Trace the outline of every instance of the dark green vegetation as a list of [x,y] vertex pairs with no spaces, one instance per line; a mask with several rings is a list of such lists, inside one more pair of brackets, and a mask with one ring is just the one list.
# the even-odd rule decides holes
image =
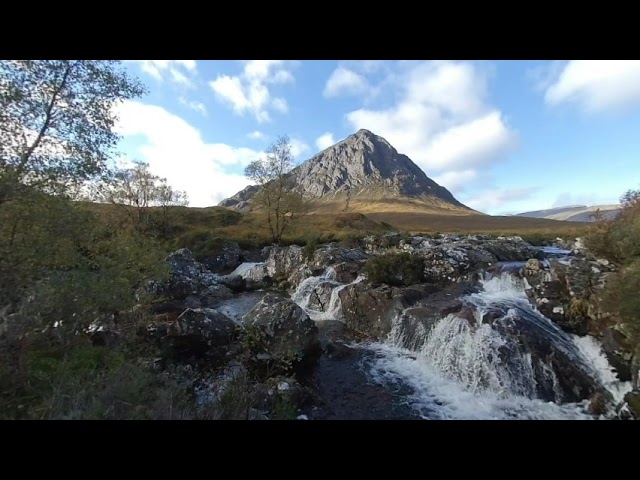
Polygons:
[[408,286],[420,283],[424,280],[424,265],[422,259],[405,252],[400,253],[390,253],[378,256],[370,260],[366,263],[364,271],[369,281],[374,284],[380,284],[384,283],[396,286]]
[[597,255],[603,257],[620,265],[619,271],[611,275],[605,292],[604,305],[606,309],[616,314],[624,332],[628,334],[637,348],[640,344],[640,191],[629,191],[622,197],[621,201],[623,208],[620,214],[613,220],[596,222],[586,238],[586,246]]

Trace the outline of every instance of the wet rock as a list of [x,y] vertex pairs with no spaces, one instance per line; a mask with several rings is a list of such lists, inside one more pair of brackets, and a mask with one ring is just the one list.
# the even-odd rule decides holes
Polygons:
[[637,420],[640,419],[640,390],[637,389],[629,392],[625,395],[624,400],[626,402],[628,410],[632,418]]
[[195,260],[190,250],[183,248],[172,253],[165,259],[169,263],[170,271],[169,277],[166,281],[160,282],[153,282],[150,286],[150,290],[154,293],[168,298],[172,300],[184,300],[187,296],[196,295],[208,287],[218,284],[218,280],[219,276],[210,272],[199,262]]
[[308,306],[313,310],[324,312],[329,308],[332,291],[336,288],[337,283],[330,281],[320,283],[312,290]]
[[221,284],[213,284],[200,292],[199,297],[201,301],[203,307],[207,308],[211,308],[216,306],[225,300],[232,296],[232,291],[227,287]]
[[387,313],[393,301],[395,288],[385,285],[373,288],[363,283],[356,283],[346,287],[339,292],[342,307],[342,311],[346,325],[355,330],[375,338],[383,338],[391,330],[392,318]]
[[272,283],[272,279],[269,273],[268,266],[264,263],[257,263],[248,265],[244,264],[239,266],[232,274],[236,274],[240,276],[244,279],[246,288],[248,290],[252,290],[269,287]]
[[622,381],[632,381],[632,374],[631,363],[633,355],[633,349],[629,341],[625,335],[613,327],[605,328],[601,341],[603,350],[612,367],[616,370],[618,378]]
[[589,400],[589,404],[588,409],[589,413],[593,415],[598,416],[606,414],[608,410],[608,403],[606,398],[603,394],[599,393],[594,393]]
[[[426,298],[431,299],[431,295],[440,290],[437,286],[427,284],[400,288],[383,285],[373,289],[364,283],[358,283],[347,286],[338,293],[342,303],[342,311],[346,325],[356,331],[377,339],[383,339],[388,335],[400,313],[414,305],[427,303]],[[433,312],[446,309],[446,305],[440,305],[436,299],[432,304]],[[450,307],[455,297],[447,297],[447,306]]]
[[256,358],[258,354],[265,354],[270,357],[267,361],[275,364],[278,369],[287,370],[311,364],[315,361],[321,352],[318,337],[318,330],[315,324],[301,308],[290,299],[267,293],[257,305],[244,316],[243,320],[246,326],[247,343],[251,354]]
[[218,280],[219,283],[225,286],[235,293],[241,292],[246,290],[246,282],[244,278],[240,275],[233,275],[229,274],[231,275],[220,276]]
[[340,359],[348,357],[355,354],[355,350],[340,342],[329,341],[325,347],[325,355],[329,358],[336,359]]
[[226,316],[215,310],[204,308],[199,309],[187,309],[168,327],[168,336],[186,336],[193,337],[195,341],[203,342],[210,347],[227,345],[232,342],[236,335],[236,326],[234,322]]
[[222,240],[218,253],[214,256],[210,256],[202,259],[202,262],[210,271],[220,273],[228,273],[235,269],[240,264],[240,255],[241,253],[239,245],[235,242],[226,240]]

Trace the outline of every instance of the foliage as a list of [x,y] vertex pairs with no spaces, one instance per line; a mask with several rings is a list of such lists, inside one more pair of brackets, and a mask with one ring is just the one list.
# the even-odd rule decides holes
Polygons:
[[309,209],[309,203],[304,199],[302,194],[295,189],[294,178],[290,173],[294,165],[290,142],[288,136],[282,136],[266,150],[266,158],[255,160],[248,165],[245,170],[245,176],[252,180],[260,187],[253,200],[266,218],[266,221],[274,243],[279,244],[283,235],[288,229],[291,223],[307,213]]
[[619,272],[609,274],[604,299],[604,307],[618,316],[620,320],[622,329],[630,336],[636,345],[640,345],[640,297],[638,293],[640,289],[640,190],[630,190],[621,197],[622,210],[616,218],[611,220],[601,220],[593,225],[585,239],[586,246],[595,254],[620,264]]
[[93,198],[98,201],[110,203],[121,206],[122,210],[129,219],[134,228],[141,233],[156,233],[164,239],[168,238],[177,220],[173,206],[188,206],[188,197],[185,191],[175,190],[167,184],[167,180],[151,173],[148,164],[136,161],[132,167],[119,170],[113,176],[94,186]]
[[278,392],[275,397],[273,405],[272,418],[274,420],[296,420],[297,418],[298,412],[296,407],[291,401],[288,397],[283,395]]
[[119,137],[113,129],[116,118],[115,107],[122,101],[140,96],[145,90],[137,80],[128,77],[117,61],[103,60],[2,60],[0,64],[0,204],[19,195],[27,187],[48,193],[75,192],[86,181],[107,173],[107,163],[113,153]]
[[222,251],[224,244],[224,240],[210,231],[206,230],[194,230],[183,234],[176,238],[173,242],[173,248],[188,248],[193,254],[196,259],[201,260],[205,258],[219,255]]
[[424,280],[424,267],[421,259],[406,252],[400,253],[390,253],[378,256],[367,261],[364,268],[365,273],[369,282],[373,284],[380,284],[384,283],[390,285],[403,286],[407,286],[420,283]]

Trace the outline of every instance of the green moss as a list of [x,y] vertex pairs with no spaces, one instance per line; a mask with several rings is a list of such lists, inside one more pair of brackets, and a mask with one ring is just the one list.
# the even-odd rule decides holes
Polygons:
[[389,285],[406,286],[424,282],[424,268],[423,261],[417,257],[403,251],[402,253],[391,253],[379,256],[369,260],[365,265],[364,270],[368,280],[374,284],[380,284],[384,283]]

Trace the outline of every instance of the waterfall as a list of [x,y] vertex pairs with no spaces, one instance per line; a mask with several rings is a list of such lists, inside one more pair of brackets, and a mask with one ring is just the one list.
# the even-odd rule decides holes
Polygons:
[[[291,296],[292,300],[305,310],[311,319],[316,321],[325,320],[342,320],[342,307],[339,295],[340,291],[348,286],[362,281],[364,277],[358,276],[352,283],[344,284],[336,281],[336,270],[332,267],[327,267],[325,271],[320,275],[307,278],[302,282]],[[311,308],[310,304],[314,295],[319,295],[318,288],[330,288],[330,294],[327,302],[325,303],[324,308],[318,309]]]
[[[617,401],[630,387],[616,380],[598,346],[590,340],[578,339],[562,331],[528,302],[522,280],[505,273],[480,281],[484,291],[463,297],[463,304],[473,310],[473,321],[450,314],[436,322],[428,331],[423,326],[419,337],[413,331],[410,336],[405,333],[401,313],[386,342],[373,342],[359,346],[375,353],[374,358],[366,365],[373,380],[388,385],[402,383],[411,387],[413,392],[408,401],[424,418],[435,419],[455,418],[466,419],[556,418],[561,419],[593,418],[586,411],[588,400],[563,404],[563,392],[557,372],[552,363],[532,356],[521,333],[525,332],[527,337],[544,344],[535,347],[552,354],[546,358],[562,355],[569,359],[575,371],[591,378],[608,390]],[[490,319],[484,318],[491,311]]]

